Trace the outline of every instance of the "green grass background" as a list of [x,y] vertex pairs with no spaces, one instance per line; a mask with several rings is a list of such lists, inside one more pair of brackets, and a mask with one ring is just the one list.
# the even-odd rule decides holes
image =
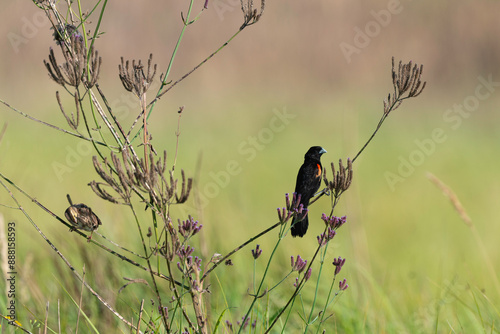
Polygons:
[[[175,147],[178,107],[184,104],[177,167],[194,176],[201,162],[197,184],[202,196],[216,173],[226,170],[229,161],[237,161],[241,169],[201,210],[191,210],[193,199],[173,212],[183,220],[189,212],[204,225],[197,250],[206,257],[227,252],[277,221],[276,208],[284,205],[284,193],[293,191],[296,174],[308,146],[321,145],[329,152],[323,156],[323,165],[354,156],[373,130],[382,112],[382,99],[391,91],[390,57],[424,64],[427,87],[421,96],[404,103],[389,119],[354,167],[354,181],[335,214],[349,217],[329,249],[327,263],[340,255],[348,260],[340,276],[347,278],[350,287],[332,307],[327,332],[352,333],[495,333],[499,331],[500,283],[487,267],[490,262],[495,273],[500,269],[498,246],[498,186],[499,98],[498,87],[455,130],[442,118],[446,111],[475,93],[479,77],[499,79],[498,2],[484,1],[401,2],[402,11],[348,63],[338,47],[341,42],[353,43],[356,27],[362,28],[374,18],[371,13],[388,7],[387,1],[349,2],[296,2],[276,1],[267,5],[262,21],[244,31],[231,45],[161,100],[149,122],[156,150],[166,149],[171,163]],[[54,171],[54,163],[67,164],[68,152],[78,150],[79,141],[21,117],[0,105],[0,127],[9,124],[0,147],[0,171],[60,216],[67,207],[66,192],[76,201],[90,205],[104,222],[99,232],[134,249],[140,249],[134,222],[123,208],[97,199],[86,184],[97,177],[92,168],[91,153],[78,154],[81,160],[59,179]],[[117,73],[118,57],[146,59],[152,51],[161,72],[165,69],[181,26],[178,13],[187,9],[187,4],[140,4],[126,0],[121,4],[110,4],[103,24],[104,35],[95,43],[103,59],[101,86],[118,108],[126,105]],[[23,24],[38,12],[33,4],[13,2],[2,6],[0,30],[4,43],[0,65],[0,98],[32,116],[65,127],[54,97],[57,86],[47,77],[42,62],[52,44],[48,23],[42,26],[16,50],[8,41],[9,33],[23,35]],[[47,301],[50,305],[50,324],[55,327],[57,303],[61,302],[63,328],[75,328],[77,310],[68,297],[79,299],[80,285],[20,212],[0,206],[5,222],[16,221],[18,272],[17,280],[19,321],[28,328],[31,319],[43,319]],[[152,296],[146,286],[134,285],[117,294],[124,277],[148,277],[86,243],[20,195],[16,195],[39,226],[80,272],[85,264],[88,282],[127,315],[138,309],[141,299]],[[242,24],[238,4],[222,14],[216,6],[216,1],[189,30],[178,53],[171,79],[177,79],[225,41]],[[228,320],[237,321],[248,303],[247,288],[251,286],[250,247],[233,258],[234,266],[217,269],[212,279],[211,314],[219,315],[229,303]],[[303,239],[286,238],[278,253],[268,285],[279,280],[288,271],[290,255],[310,258],[316,246],[316,235],[322,232],[321,212],[330,212],[327,198],[311,206],[311,228]],[[390,188],[385,173],[397,173],[400,162],[418,149],[415,141],[427,140],[435,128],[441,128],[447,136],[404,181]],[[274,109],[296,116],[257,152],[251,161],[237,149],[264,130],[275,116]],[[465,225],[447,199],[425,176],[430,171],[454,190],[470,216],[479,238]],[[86,291],[84,308],[101,332],[110,332],[119,322]],[[257,241],[265,251],[257,264],[260,273],[276,237],[273,233]],[[268,302],[281,306],[292,291],[292,278]],[[328,263],[320,293],[326,293],[334,270]],[[136,108],[128,106],[123,121],[129,125],[135,117]],[[0,204],[13,205],[8,194],[1,190]],[[294,309],[292,320],[300,331],[299,309]],[[313,291],[304,291],[303,300],[311,300]],[[0,306],[4,312],[5,294],[1,295]],[[90,329],[80,320],[81,332]],[[148,312],[155,308],[146,302]],[[70,108],[70,98],[63,102]]]

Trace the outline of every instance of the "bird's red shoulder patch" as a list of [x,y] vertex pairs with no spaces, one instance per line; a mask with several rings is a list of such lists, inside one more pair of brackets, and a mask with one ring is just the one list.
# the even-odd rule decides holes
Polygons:
[[318,171],[317,172],[316,177],[320,177],[322,173],[322,169],[320,164],[317,164]]

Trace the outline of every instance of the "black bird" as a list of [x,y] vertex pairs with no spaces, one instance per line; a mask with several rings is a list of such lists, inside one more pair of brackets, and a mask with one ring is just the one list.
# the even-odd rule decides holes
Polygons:
[[[320,159],[321,155],[327,151],[319,146],[314,146],[309,149],[305,155],[303,164],[300,168],[297,177],[295,191],[296,193],[301,195],[301,199],[300,203],[302,204],[304,209],[307,209],[310,200],[318,190],[321,184],[323,170]],[[297,236],[302,237],[305,235],[308,228],[308,214],[302,220],[294,219],[291,228],[291,233],[293,237]]]

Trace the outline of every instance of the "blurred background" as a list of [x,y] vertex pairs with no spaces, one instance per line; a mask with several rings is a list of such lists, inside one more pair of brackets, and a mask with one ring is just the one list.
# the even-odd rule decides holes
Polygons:
[[[196,192],[202,204],[196,208],[193,196],[185,206],[174,209],[180,220],[191,214],[203,224],[202,250],[205,256],[227,252],[277,221],[276,208],[284,205],[284,194],[294,192],[296,173],[309,146],[320,145],[328,151],[321,159],[331,177],[330,163],[354,156],[373,132],[383,110],[382,100],[392,93],[391,58],[424,65],[423,79],[428,85],[419,97],[405,101],[391,116],[355,164],[353,184],[334,213],[348,218],[329,250],[328,263],[340,255],[348,259],[340,276],[347,278],[350,287],[332,307],[334,325],[383,332],[415,332],[438,328],[437,332],[498,328],[498,311],[493,306],[500,301],[498,236],[499,170],[498,144],[500,137],[498,106],[500,101],[499,1],[277,1],[268,2],[260,22],[242,31],[227,47],[160,99],[149,122],[156,151],[167,150],[170,164],[174,157],[179,106],[185,106],[181,119],[177,166],[196,178]],[[90,145],[25,118],[0,104],[0,128],[8,124],[0,146],[0,172],[60,216],[68,206],[65,196],[70,193],[74,202],[89,204],[104,222],[99,232],[125,244],[137,241],[133,223],[123,208],[98,199],[86,184],[97,177],[92,166]],[[181,12],[186,15],[188,3],[184,1],[165,2],[109,1],[95,46],[103,60],[99,85],[125,124],[130,125],[138,113],[138,104],[117,78],[120,58],[146,60],[151,52],[158,67],[157,82],[149,91],[151,98],[158,87],[158,73],[164,73],[182,27]],[[49,22],[32,2],[4,2],[0,16],[1,55],[0,70],[0,98],[19,110],[44,121],[68,129],[54,96],[61,88],[49,78],[42,61],[48,59],[49,47],[55,47]],[[20,299],[32,309],[41,309],[61,288],[57,279],[72,276],[21,213],[2,206],[4,220],[17,222]],[[244,21],[238,0],[210,0],[208,8],[185,33],[169,77],[174,82],[212,53],[237,31]],[[47,236],[80,267],[85,262],[90,273],[98,251],[17,193],[23,204]],[[286,238],[278,255],[283,267],[272,268],[277,277],[288,269],[290,255],[311,257],[324,226],[319,217],[331,207],[327,197],[310,207],[310,229],[303,239]],[[426,177],[429,171],[453,189],[473,222],[466,225],[444,194]],[[128,269],[110,266],[109,297],[115,299]],[[251,248],[233,258],[234,267],[220,271],[221,276],[239,277]],[[230,290],[244,300],[247,287],[245,277]],[[259,240],[265,254],[277,239],[274,234]],[[1,189],[0,204],[14,205],[7,192]],[[88,27],[93,33],[98,16],[92,16]],[[66,94],[63,100],[69,111],[74,106]],[[99,259],[100,263],[114,263],[115,259]],[[87,3],[83,9],[89,11],[94,3]],[[196,14],[204,2],[197,1]],[[36,287],[43,279],[48,285]]]

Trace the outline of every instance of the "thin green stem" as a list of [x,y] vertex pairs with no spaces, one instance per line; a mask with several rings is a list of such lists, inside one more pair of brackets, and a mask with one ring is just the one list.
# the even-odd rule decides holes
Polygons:
[[[274,320],[268,328],[267,328],[265,333],[269,333],[272,328],[284,312],[290,305],[298,294],[302,287],[305,282],[305,279],[306,275],[303,275],[303,276],[300,282],[297,286],[294,292],[286,304],[280,311],[277,315]],[[315,252],[305,272],[307,272],[311,267],[314,262],[314,261],[322,246],[318,244],[318,247]],[[324,233],[328,230],[327,229],[326,227]]]
[[311,308],[306,324],[305,332],[307,332],[307,330],[311,322],[312,317],[314,310],[318,294],[323,266],[324,266],[324,262],[326,255],[327,250],[329,243],[327,243],[324,247],[323,251],[321,252],[320,259],[320,264],[319,271],[317,279],[316,287],[312,305]]
[[248,317],[253,308],[254,305],[258,298],[262,297],[260,296],[259,295],[261,290],[264,284],[265,279],[269,270],[272,260],[277,249],[280,243],[283,239],[285,234],[284,235],[284,230],[283,225],[280,230],[278,240],[275,245],[272,251],[267,264],[261,280],[259,286],[256,291],[251,304],[247,312],[243,318],[242,320],[242,324],[239,329],[238,334],[239,332],[240,334],[243,329],[245,321]]
[[321,316],[320,320],[316,333],[320,333],[319,332],[321,328],[321,324],[323,323],[326,312],[327,309],[330,304],[330,297],[333,290],[334,284],[336,279],[336,275],[334,275],[331,286],[330,287],[328,295],[325,302],[325,306],[323,308],[321,312]]

